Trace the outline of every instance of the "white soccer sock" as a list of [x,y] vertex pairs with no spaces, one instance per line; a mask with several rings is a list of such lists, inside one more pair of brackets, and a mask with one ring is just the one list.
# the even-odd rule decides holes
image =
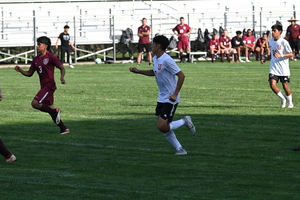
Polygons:
[[179,141],[178,141],[174,132],[170,130],[171,131],[169,131],[166,133],[164,133],[165,136],[168,141],[177,151],[182,149],[182,146]]
[[281,91],[276,94],[279,98],[280,98],[284,100],[285,98]]
[[289,104],[292,103],[292,94],[288,95],[290,96],[286,96],[287,100],[288,100]]
[[176,121],[172,121],[169,125],[170,125],[170,130],[175,130],[180,127],[184,125],[185,123],[186,122],[182,119]]

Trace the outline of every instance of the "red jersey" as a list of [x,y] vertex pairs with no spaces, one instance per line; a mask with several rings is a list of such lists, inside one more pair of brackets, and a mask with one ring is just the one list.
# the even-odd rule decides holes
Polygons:
[[39,76],[41,88],[45,88],[45,87],[51,90],[56,90],[56,84],[54,78],[54,69],[55,65],[57,67],[61,65],[61,63],[56,56],[48,52],[47,52],[45,56],[35,56],[30,67],[30,70],[37,71],[37,72]]
[[210,39],[208,49],[210,49],[210,47],[211,47],[217,50],[219,49],[219,45],[220,45],[219,39],[213,40],[214,39]]
[[[146,44],[150,43],[150,39],[149,35],[147,36],[139,37],[139,44]],[[150,27],[146,25],[144,28],[143,25],[138,28],[138,32],[139,34],[143,32],[147,32],[150,31]]]
[[178,38],[178,40],[184,41],[188,41],[188,36],[185,36],[184,33],[190,32],[188,31],[192,28],[188,25],[186,24],[180,25],[182,24],[179,24],[172,30],[175,31],[179,34],[181,34]]
[[221,44],[227,48],[229,48],[229,44],[231,43],[231,40],[229,36],[223,37],[224,36],[220,37],[219,41],[220,43]]
[[296,24],[292,25],[290,25],[287,29],[287,33],[289,33],[288,40],[290,41],[294,41],[298,40],[298,36],[300,35],[300,25]]
[[243,39],[244,44],[249,46],[253,46],[254,42],[255,44],[255,39],[253,35],[247,36],[249,35],[243,35],[242,39]]
[[260,47],[265,48],[268,46],[266,44],[262,45],[264,41],[263,40],[262,38],[259,38],[256,43],[256,47]]

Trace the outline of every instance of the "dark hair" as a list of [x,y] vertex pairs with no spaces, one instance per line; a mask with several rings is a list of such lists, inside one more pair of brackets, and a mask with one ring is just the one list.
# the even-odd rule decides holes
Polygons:
[[271,29],[277,29],[278,31],[282,31],[283,29],[281,22],[277,21],[276,20],[276,24],[271,27]]
[[144,20],[148,20],[146,18],[142,18],[142,22]]
[[69,29],[70,28],[67,24],[66,26],[65,24],[64,29]]
[[236,31],[236,34],[242,34],[242,32],[240,31]]
[[182,19],[184,19],[184,17],[180,17],[180,21]]
[[267,36],[269,35],[265,32],[261,35],[267,35]]
[[249,31],[253,31],[251,29],[247,29],[247,33]]
[[161,49],[164,51],[166,50],[169,45],[169,39],[163,35],[157,35],[159,36],[155,36],[153,39],[153,42],[157,44],[160,44],[161,45]]
[[50,51],[51,44],[51,40],[47,37],[46,36],[42,36],[38,38],[37,41],[38,43],[42,43],[47,45],[47,51]]

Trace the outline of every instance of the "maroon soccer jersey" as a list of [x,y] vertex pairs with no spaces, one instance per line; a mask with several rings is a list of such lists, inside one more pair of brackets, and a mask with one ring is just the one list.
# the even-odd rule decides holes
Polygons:
[[189,32],[190,28],[191,29],[189,25],[186,24],[182,25],[179,24],[172,30],[175,31],[179,34],[181,35],[177,38],[179,39],[177,40],[186,41],[188,40],[188,36],[184,35],[185,33]]
[[298,36],[300,35],[300,25],[296,24],[292,25],[290,25],[287,30],[287,31],[289,34],[289,41],[294,41],[298,40]]
[[265,41],[261,38],[259,38],[256,43],[256,47],[260,47],[265,48],[267,47],[266,44],[262,45],[264,42]]
[[[150,43],[150,39],[149,34],[148,36],[144,36],[139,38],[139,44],[146,44]],[[138,28],[138,33],[146,32],[150,31],[150,27],[146,25],[146,26],[143,27],[143,25]]]
[[220,42],[219,44],[219,39],[213,40],[214,39],[210,39],[208,47],[209,50],[212,46],[213,49],[218,50],[219,48]]
[[35,56],[30,67],[30,70],[37,71],[37,72],[39,76],[41,88],[47,88],[51,90],[56,90],[56,84],[54,78],[54,67],[57,67],[61,65],[61,63],[56,56],[48,52],[47,52],[45,56]]
[[243,35],[243,40],[244,44],[249,46],[253,46],[254,42],[255,44],[255,39],[253,35],[247,36],[249,35]]
[[220,43],[221,44],[227,48],[229,48],[229,44],[231,43],[231,40],[229,36],[223,37],[224,36],[220,37],[219,41]]

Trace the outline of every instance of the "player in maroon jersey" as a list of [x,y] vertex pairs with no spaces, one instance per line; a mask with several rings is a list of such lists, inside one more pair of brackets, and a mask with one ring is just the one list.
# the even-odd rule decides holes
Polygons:
[[138,52],[137,63],[139,66],[142,59],[142,55],[145,47],[145,49],[148,57],[149,65],[153,64],[152,63],[151,45],[150,42],[150,28],[147,24],[147,20],[148,19],[144,18],[142,20],[142,27],[141,25],[138,29],[139,42],[138,43]]
[[211,38],[208,44],[208,48],[207,48],[209,53],[211,54],[211,62],[214,62],[215,54],[215,53],[220,54],[220,43],[218,38],[218,34],[214,33],[212,39]]
[[257,61],[262,59],[263,59],[264,54],[267,53],[268,57],[270,54],[270,50],[268,42],[268,38],[267,33],[263,33],[262,37],[257,40],[256,45],[256,49],[255,47],[257,57],[256,58]]
[[[0,141],[0,154],[4,156],[4,161],[7,162],[13,162],[17,161],[16,157],[7,149],[2,140],[1,138]],[[0,101],[2,101],[2,93],[0,88]]]
[[34,58],[30,67],[28,71],[25,71],[18,66],[14,67],[16,71],[19,72],[25,76],[31,77],[36,70],[39,76],[41,89],[34,98],[31,103],[32,107],[41,111],[49,113],[53,120],[60,128],[60,134],[67,134],[71,132],[63,123],[60,118],[60,109],[58,108],[55,109],[53,106],[54,102],[54,97],[53,95],[56,89],[56,84],[54,78],[54,67],[60,68],[61,75],[60,80],[62,84],[65,84],[65,78],[64,80],[65,73],[65,69],[62,64],[57,57],[49,52],[51,45],[51,41],[48,37],[42,36],[37,39],[37,50],[40,54]]
[[237,58],[237,52],[236,50],[232,48],[231,41],[230,37],[227,35],[228,33],[229,32],[225,29],[223,33],[222,34],[222,35],[219,40],[220,44],[221,52],[221,61],[223,62],[224,53],[227,56],[228,62],[232,63],[232,61],[230,59],[230,54],[233,54],[234,56],[234,60],[237,62],[239,62]]
[[291,60],[295,60],[296,54],[300,55],[300,25],[296,24],[296,20],[297,21],[293,16],[290,20],[287,20],[292,23],[290,24],[292,25],[288,26],[286,33],[286,39],[288,40],[293,51],[295,56],[291,58],[293,59]]
[[184,19],[182,16],[180,19],[180,24],[179,24],[173,29],[173,33],[178,36],[178,43],[177,45],[180,53],[180,57],[181,63],[183,60],[183,50],[185,50],[187,54],[187,58],[189,63],[190,61],[190,51],[189,36],[192,31],[192,29],[189,25],[184,23]]
[[248,50],[248,57],[246,57],[246,62],[250,62],[250,52],[254,52],[255,50],[255,45],[256,45],[254,36],[252,35],[252,31],[253,30],[249,29],[248,28],[247,33],[246,35],[243,35],[242,40],[243,38],[243,43],[244,43]]

